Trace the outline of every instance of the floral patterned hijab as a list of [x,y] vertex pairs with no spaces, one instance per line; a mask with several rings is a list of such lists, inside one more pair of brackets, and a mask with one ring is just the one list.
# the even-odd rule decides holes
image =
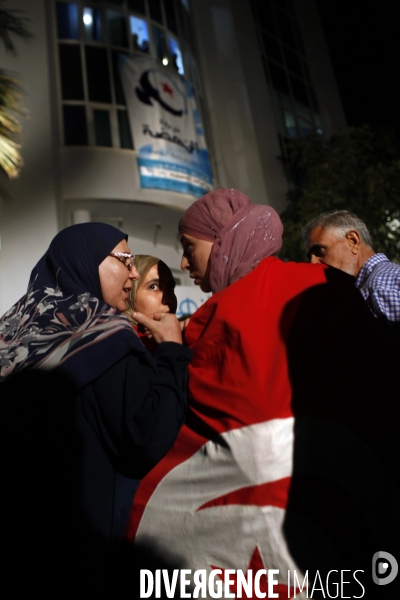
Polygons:
[[127,319],[118,310],[103,302],[98,268],[100,264],[120,241],[128,237],[116,228],[102,223],[87,223],[69,227],[63,230],[53,239],[48,250],[32,271],[27,292],[0,320],[0,382],[26,368],[38,368],[46,370],[57,369],[68,377],[77,391],[100,375],[132,350],[143,354],[149,364],[153,363]]

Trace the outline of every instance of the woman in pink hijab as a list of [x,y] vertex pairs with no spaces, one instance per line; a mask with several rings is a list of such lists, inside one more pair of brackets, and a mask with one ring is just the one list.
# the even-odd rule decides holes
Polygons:
[[197,200],[183,215],[179,224],[179,231],[183,248],[182,269],[190,271],[190,275],[204,292],[218,292],[248,274],[265,258],[275,254],[281,249],[283,227],[277,212],[270,206],[253,204],[249,197],[238,190],[230,188],[223,188],[211,192]]

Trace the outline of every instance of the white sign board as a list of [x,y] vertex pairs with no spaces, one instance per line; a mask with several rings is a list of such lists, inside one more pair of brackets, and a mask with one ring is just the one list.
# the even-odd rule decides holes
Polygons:
[[121,54],[119,58],[119,66],[137,157],[141,188],[154,188],[190,194],[196,197],[200,197],[212,189],[212,175],[208,153],[192,87],[188,81],[171,68],[162,67],[150,57],[128,56]]

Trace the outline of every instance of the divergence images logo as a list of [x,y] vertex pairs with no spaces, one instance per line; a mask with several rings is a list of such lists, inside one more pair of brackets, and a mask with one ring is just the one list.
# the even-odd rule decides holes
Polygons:
[[379,551],[374,554],[372,561],[372,577],[375,584],[380,585],[386,585],[392,582],[396,577],[398,573],[398,565],[397,561],[393,555],[387,552]]

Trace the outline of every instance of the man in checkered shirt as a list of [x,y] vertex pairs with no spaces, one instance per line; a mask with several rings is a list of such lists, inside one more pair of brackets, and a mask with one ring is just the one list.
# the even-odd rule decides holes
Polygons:
[[364,222],[354,214],[348,211],[340,210],[320,214],[305,226],[302,233],[307,253],[312,263],[322,263],[335,267],[356,277],[355,284],[366,301],[370,309],[387,331],[400,343],[400,266],[389,261],[383,253],[374,253],[370,234]]

